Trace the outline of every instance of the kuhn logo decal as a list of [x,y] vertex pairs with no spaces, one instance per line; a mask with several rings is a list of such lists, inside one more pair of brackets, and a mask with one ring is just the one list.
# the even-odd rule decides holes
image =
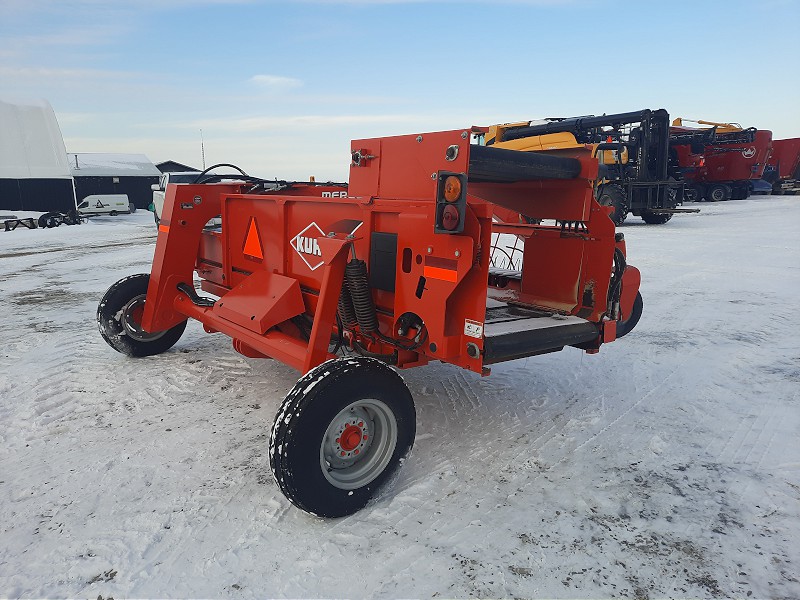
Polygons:
[[321,251],[317,239],[319,237],[324,237],[324,233],[314,221],[291,240],[290,244],[309,268],[312,272],[324,264],[324,262],[321,258]]
[[754,147],[749,147],[742,150],[741,153],[744,158],[749,159],[754,157],[756,153],[756,148]]

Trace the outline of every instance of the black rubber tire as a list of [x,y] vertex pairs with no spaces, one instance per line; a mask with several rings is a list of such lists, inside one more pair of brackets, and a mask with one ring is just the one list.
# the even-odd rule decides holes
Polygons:
[[160,219],[158,215],[155,211],[153,211],[154,221],[156,226],[159,226],[160,222]]
[[722,184],[717,184],[709,186],[706,194],[706,198],[708,202],[726,201],[731,198],[731,189],[729,186]]
[[129,211],[131,214],[135,213],[137,209],[136,205],[132,202],[130,202],[129,205]]
[[615,225],[619,226],[624,222],[627,216],[629,209],[627,205],[625,190],[619,184],[606,184],[601,187],[597,196],[598,203],[604,206],[612,206],[614,209],[610,216]]
[[56,212],[49,212],[42,215],[38,218],[38,226],[41,228],[54,228],[59,226],[62,221],[62,217],[60,213]]
[[109,215],[113,217],[118,215],[117,211],[110,211]]
[[730,200],[739,200],[746,199],[750,196],[750,192],[749,188],[747,184],[743,185],[737,185],[731,186],[731,193]]
[[129,334],[123,321],[126,307],[134,301],[143,301],[146,294],[149,282],[150,274],[137,274],[125,278],[112,285],[105,294],[98,306],[97,315],[97,321],[100,333],[104,340],[113,348],[123,354],[134,357],[140,357],[156,355],[164,352],[170,348],[179,340],[185,329],[187,322],[183,321],[166,331],[154,334],[152,339],[135,339]]
[[642,316],[643,308],[643,299],[640,292],[638,292],[634,302],[631,314],[624,320],[617,323],[616,337],[620,338],[628,334],[637,324]]
[[73,209],[66,214],[64,218],[64,222],[68,225],[74,225],[81,224],[82,220],[80,213],[77,210]]
[[702,202],[705,198],[705,189],[701,186],[696,185],[688,187],[686,191],[689,193],[692,199],[688,201],[696,202]]
[[[416,416],[412,396],[400,376],[384,363],[370,358],[359,357],[328,361],[303,376],[284,399],[272,428],[269,448],[270,466],[278,486],[290,502],[302,510],[326,518],[335,518],[350,515],[361,509],[393,475],[411,451],[416,431]],[[328,428],[344,408],[361,400],[379,400],[390,410],[396,426],[396,443],[387,464],[374,479],[355,489],[341,489],[330,482],[321,464],[322,445]]]
[[648,210],[643,210],[641,216],[641,217],[645,223],[655,225],[668,223],[667,222],[671,219],[673,215],[672,213],[655,213]]

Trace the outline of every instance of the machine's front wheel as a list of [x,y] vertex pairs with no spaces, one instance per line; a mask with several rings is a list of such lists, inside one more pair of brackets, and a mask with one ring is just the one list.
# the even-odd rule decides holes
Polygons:
[[270,465],[278,485],[289,500],[303,510],[324,517],[343,517],[361,509],[398,468],[411,449],[415,434],[415,410],[410,392],[398,374],[378,360],[364,358],[332,360],[314,369],[300,379],[285,399],[273,425],[270,442]]
[[616,337],[620,338],[628,334],[638,323],[643,313],[643,299],[640,292],[638,292],[634,302],[631,313],[627,318],[618,322],[616,332]]
[[186,321],[182,321],[168,330],[152,333],[145,331],[141,325],[150,274],[138,274],[124,278],[110,287],[99,304],[97,314],[98,326],[102,337],[112,348],[124,354],[135,357],[151,356],[165,352],[178,341],[186,327]]
[[650,224],[658,225],[659,224],[664,224],[669,221],[673,217],[672,213],[661,213],[655,212],[648,210],[643,210],[641,216],[641,217],[645,223]]
[[613,207],[613,211],[610,216],[615,225],[619,226],[625,221],[629,208],[627,204],[626,194],[624,188],[617,184],[608,184],[602,186],[598,194],[597,199],[598,203],[604,206],[609,206]]
[[701,186],[697,185],[693,185],[685,189],[685,201],[690,202],[701,202],[704,198],[705,189]]

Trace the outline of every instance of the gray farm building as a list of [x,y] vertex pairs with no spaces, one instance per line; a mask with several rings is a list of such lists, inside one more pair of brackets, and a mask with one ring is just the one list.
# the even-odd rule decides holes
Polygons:
[[72,153],[68,153],[68,160],[71,173],[74,179],[77,200],[79,204],[87,195],[104,194],[126,194],[131,202],[138,208],[146,209],[152,201],[151,185],[158,183],[161,172],[144,154]]
[[198,172],[202,170],[174,161],[170,160],[168,161],[162,162],[155,165],[161,173],[172,172]]

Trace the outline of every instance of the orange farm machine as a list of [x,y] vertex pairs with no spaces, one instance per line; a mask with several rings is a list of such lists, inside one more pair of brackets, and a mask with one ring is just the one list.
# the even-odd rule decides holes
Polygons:
[[[707,121],[693,121],[679,118],[674,120],[670,129],[670,144],[677,169],[682,175],[688,186],[688,194],[696,200],[719,201],[747,198],[750,194],[750,181],[762,178],[772,147],[772,131],[743,128],[739,124],[719,123]],[[696,123],[702,127],[687,127],[684,122]]]
[[[168,185],[151,272],[124,278],[109,288],[97,309],[101,336],[115,349],[130,356],[150,356],[166,351],[179,339],[189,318],[199,321],[207,332],[229,335],[235,350],[248,358],[275,358],[303,374],[284,400],[273,425],[269,447],[270,465],[280,489],[295,506],[320,516],[337,517],[359,511],[396,470],[411,450],[416,428],[413,396],[396,371],[442,360],[486,377],[495,363],[561,350],[569,345],[591,353],[633,329],[642,311],[639,271],[626,263],[625,240],[592,192],[599,165],[589,150],[567,158],[471,145],[469,129],[352,141],[349,185],[302,183],[276,185],[243,175],[236,181]],[[523,263],[517,271],[490,268],[492,233],[524,239]],[[493,222],[494,208],[537,217],[537,222],[508,224]]]

